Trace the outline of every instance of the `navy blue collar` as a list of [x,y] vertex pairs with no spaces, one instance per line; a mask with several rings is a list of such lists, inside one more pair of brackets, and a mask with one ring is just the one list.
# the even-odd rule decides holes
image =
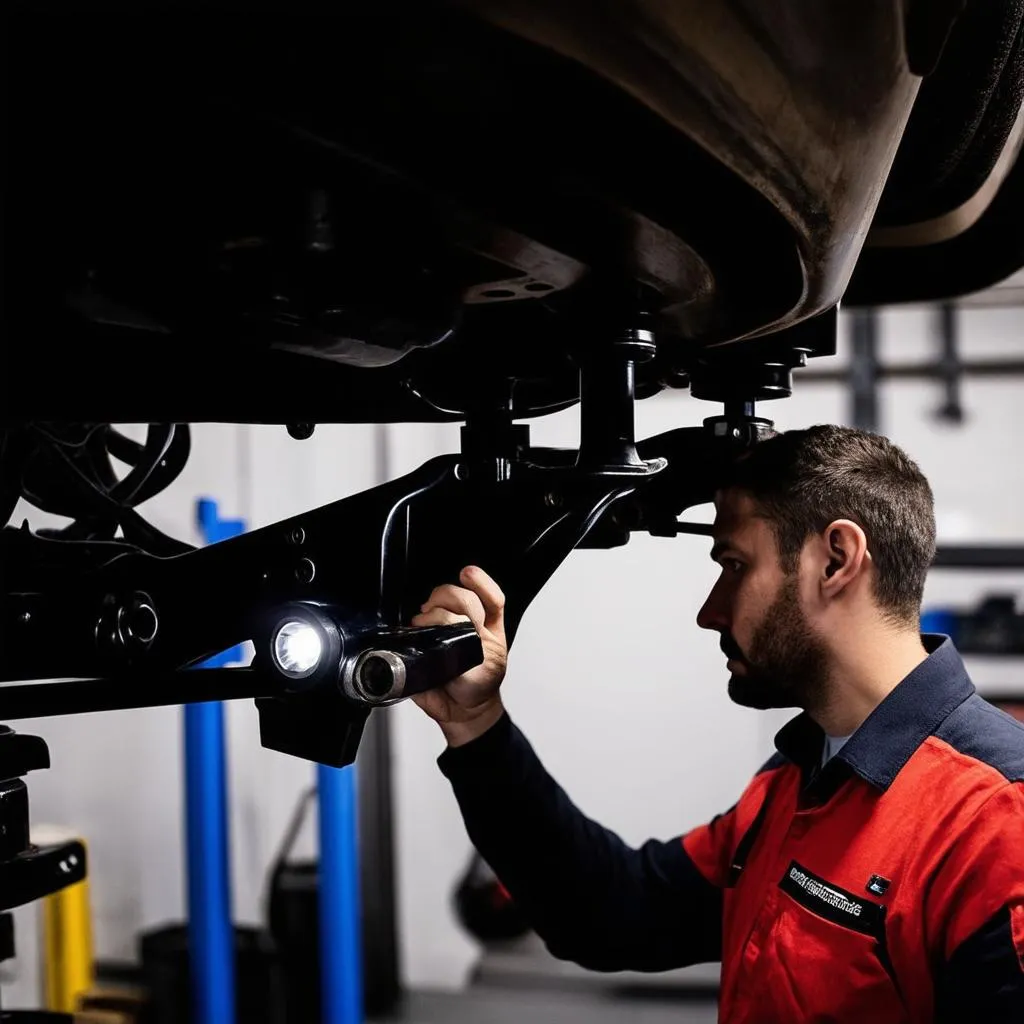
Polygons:
[[[976,691],[960,656],[949,637],[938,634],[923,634],[922,638],[928,657],[916,668],[879,704],[824,769],[829,774],[835,774],[834,762],[840,762],[883,792],[890,786],[898,773],[925,739],[932,734],[958,706]],[[824,740],[823,730],[804,712],[789,722],[776,734],[775,743],[780,754],[804,769],[806,775],[813,775],[820,761]]]

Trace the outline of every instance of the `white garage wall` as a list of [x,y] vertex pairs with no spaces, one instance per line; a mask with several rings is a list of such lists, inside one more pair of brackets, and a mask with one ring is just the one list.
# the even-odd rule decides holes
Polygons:
[[[1024,398],[1024,379],[1010,377],[967,379],[962,386],[966,421],[962,427],[942,423],[933,416],[941,397],[937,384],[908,381],[883,388],[881,414],[885,431],[914,454],[931,481],[935,495],[939,537],[947,543],[1024,543],[1024,460],[1020,452],[1020,412]],[[1008,593],[1024,603],[1024,571],[933,570],[925,594],[926,607],[947,606],[970,608],[988,593]],[[965,351],[974,359],[1024,357],[1024,309],[994,308],[964,313],[961,323]],[[929,351],[928,316],[914,310],[887,312],[883,340],[885,359],[926,358]],[[1024,689],[1024,664],[1020,659],[967,657],[967,668],[981,693]]]
[[[791,713],[760,714],[730,705],[716,637],[697,630],[693,618],[714,576],[705,539],[636,537],[625,549],[574,552],[529,609],[512,652],[506,702],[552,771],[585,810],[632,841],[678,833],[730,805],[756,766],[770,754],[775,730]],[[29,778],[33,820],[79,826],[90,845],[98,955],[109,958],[133,958],[137,931],[184,916],[180,709],[164,708],[17,722],[14,726],[47,738],[54,766]],[[243,517],[255,528],[372,485],[380,478],[380,437],[385,434],[387,477],[399,476],[439,452],[458,450],[457,425],[321,426],[310,442],[293,442],[282,428],[203,424],[194,428],[194,454],[181,480],[142,510],[160,529],[196,542],[192,509],[201,494],[219,499],[222,515]],[[443,746],[439,732],[415,706],[391,709],[402,965],[409,985],[456,988],[464,982],[479,953],[450,913],[450,894],[470,849],[447,783],[432,762]],[[1024,398],[1024,381],[968,380],[963,387],[969,421],[960,429],[937,424],[930,415],[941,398],[937,384],[904,381],[882,386],[880,428],[906,447],[932,478],[944,540],[1023,540],[1024,461],[1014,452],[1015,414]],[[255,710],[248,700],[230,706],[231,822],[236,918],[258,921],[265,873],[298,793],[312,780],[312,766],[260,748]],[[964,350],[969,356],[1024,354],[1024,312],[992,309],[962,315]],[[792,399],[761,407],[782,429],[847,418],[847,398],[841,385],[799,385]],[[888,311],[883,318],[882,360],[928,359],[933,352],[925,310]],[[638,435],[698,423],[717,408],[677,392],[637,404]],[[992,574],[936,573],[929,587],[929,601],[971,601],[988,587],[1012,582]],[[572,410],[532,423],[534,443],[576,446],[578,413]]]

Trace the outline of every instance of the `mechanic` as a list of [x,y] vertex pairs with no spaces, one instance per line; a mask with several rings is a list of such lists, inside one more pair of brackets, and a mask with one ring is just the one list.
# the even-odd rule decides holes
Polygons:
[[499,689],[506,666],[502,592],[479,567],[465,567],[457,585],[437,587],[412,622],[417,626],[470,618],[484,642],[485,662],[443,688],[414,698],[440,725],[449,745],[438,761],[454,788],[470,837],[554,955],[600,971],[657,971],[721,959],[720,1021],[759,1022],[1024,1022],[1024,727],[979,697],[950,638],[919,633],[922,592],[935,549],[934,501],[928,481],[904,452],[883,437],[844,427],[819,426],[776,435],[755,447],[716,496],[713,557],[722,570],[696,622],[720,634],[732,699],[745,707],[803,709],[776,736],[776,750],[731,809],[680,837],[633,848],[579,811],[545,769],[502,705]]

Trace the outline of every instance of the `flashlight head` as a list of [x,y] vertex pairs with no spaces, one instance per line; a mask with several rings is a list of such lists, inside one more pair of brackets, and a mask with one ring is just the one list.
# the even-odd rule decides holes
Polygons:
[[332,679],[336,681],[340,670],[343,652],[343,640],[339,628],[323,610],[314,605],[297,604],[287,607],[277,618],[265,646],[265,655],[271,667],[284,681],[288,690],[303,690]]

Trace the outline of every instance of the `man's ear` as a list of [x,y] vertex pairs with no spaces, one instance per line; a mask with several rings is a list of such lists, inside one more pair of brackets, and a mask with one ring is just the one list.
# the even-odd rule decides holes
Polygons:
[[822,593],[828,597],[836,597],[866,570],[870,557],[865,533],[859,525],[849,520],[836,520],[830,524],[821,536],[824,549],[824,562],[821,580]]

